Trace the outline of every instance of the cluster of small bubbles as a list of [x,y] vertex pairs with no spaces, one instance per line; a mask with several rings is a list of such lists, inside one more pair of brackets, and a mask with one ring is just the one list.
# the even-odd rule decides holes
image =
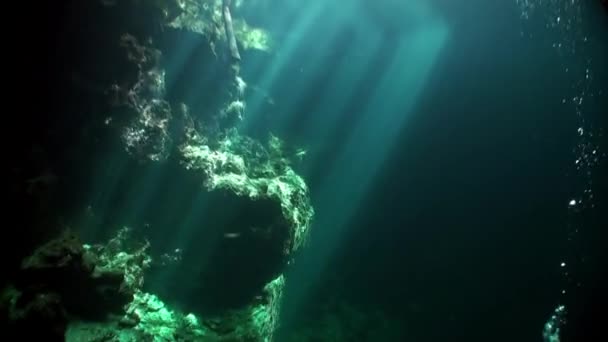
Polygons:
[[[592,141],[595,137],[594,132],[588,129],[587,130],[580,126],[577,130],[579,140],[574,150],[575,158],[574,162],[576,171],[579,173],[584,181],[585,186],[581,191],[582,200],[579,200],[574,204],[587,203],[589,208],[594,208],[593,198],[594,199],[593,189],[592,170],[597,167],[604,156],[599,151],[599,147]],[[570,200],[569,207],[572,207],[571,202]]]
[[535,1],[527,0],[516,0],[517,5],[520,7],[521,14],[521,18],[524,19],[529,19],[531,14],[532,12],[533,14],[535,7]]
[[[577,124],[574,128],[576,135],[576,143],[573,149],[573,170],[579,182],[571,197],[564,201],[570,217],[568,224],[567,240],[572,247],[579,235],[581,218],[587,210],[595,208],[594,195],[593,172],[601,160],[607,157],[606,152],[600,150],[596,142],[602,138],[603,132],[595,127],[586,117],[595,100],[605,93],[594,84],[593,61],[589,58],[580,58],[592,49],[592,41],[584,31],[583,18],[585,0],[514,0],[520,9],[521,16],[525,24],[535,16],[541,18],[547,32],[552,37],[549,43],[558,56],[563,57],[562,71],[577,81],[572,82],[571,94],[560,101],[577,118]],[[559,266],[565,286],[560,290],[562,296],[576,288],[580,288],[581,284],[575,280],[576,266],[579,262],[584,263],[584,257],[559,261]],[[565,306],[558,306],[543,328],[544,342],[560,342],[560,329],[564,323]],[[533,35],[522,33],[522,37]]]
[[560,342],[560,331],[565,322],[565,318],[566,310],[565,306],[559,305],[554,311],[550,318],[545,324],[543,330],[543,342]]
[[562,55],[574,55],[578,49],[578,45],[586,43],[587,41],[586,37],[579,39],[577,30],[580,26],[581,20],[581,0],[561,1],[563,0],[515,0],[520,10],[520,14],[521,18],[527,21],[537,13],[544,15],[545,28],[556,32],[559,40],[551,45]]

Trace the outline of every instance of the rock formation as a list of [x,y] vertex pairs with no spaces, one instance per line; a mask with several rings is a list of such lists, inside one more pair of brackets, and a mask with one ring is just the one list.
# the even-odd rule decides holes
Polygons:
[[[124,226],[144,227],[150,225],[153,229],[137,232],[149,240],[132,247],[125,229],[107,243],[84,244],[70,231],[41,245],[15,269],[16,276],[6,282],[0,313],[8,318],[12,332],[34,325],[48,327],[38,331],[71,341],[271,341],[277,323],[285,270],[295,251],[303,245],[314,214],[305,182],[291,167],[280,139],[271,135],[265,143],[242,134],[238,126],[246,114],[246,82],[239,76],[240,62],[247,58],[247,50],[257,46],[268,49],[268,39],[233,15],[232,9],[242,2],[215,0],[170,0],[136,1],[85,0],[61,4],[65,15],[59,53],[67,70],[55,71],[55,97],[60,99],[60,116],[49,120],[62,129],[69,129],[70,149],[62,150],[59,177],[73,182],[62,183],[58,220],[80,232],[95,226],[106,236]],[[89,201],[80,185],[101,182],[101,192],[108,193],[104,201]],[[172,250],[180,251],[167,272],[161,256]],[[178,236],[186,236],[179,247],[172,246]],[[37,230],[49,220],[31,223]],[[154,177],[155,183],[142,181]]]

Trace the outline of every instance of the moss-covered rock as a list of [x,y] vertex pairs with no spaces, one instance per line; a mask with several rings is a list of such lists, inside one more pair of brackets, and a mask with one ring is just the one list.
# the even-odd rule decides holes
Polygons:
[[131,316],[138,323],[132,328],[139,331],[143,334],[153,337],[155,341],[189,341],[204,340],[204,337],[211,335],[200,323],[198,318],[193,314],[184,315],[169,308],[155,295],[141,292],[136,294],[133,302],[128,306],[127,313],[127,317]]
[[191,313],[185,314],[169,307],[158,297],[149,293],[139,292],[135,294],[134,299],[126,308],[126,314],[121,317],[116,316],[105,322],[76,321],[71,323],[66,333],[66,342],[89,341],[108,341],[125,342],[148,341],[168,342],[177,341],[213,341],[217,342],[256,341],[271,342],[279,317],[280,305],[285,278],[281,275],[269,283],[264,289],[263,294],[256,298],[256,302],[244,309],[231,311],[221,316],[209,318],[204,318]]
[[23,298],[27,302],[27,297],[43,295],[48,293],[57,294],[61,304],[68,313],[86,318],[102,319],[109,313],[121,311],[124,305],[132,299],[135,287],[129,286],[128,279],[125,275],[126,270],[118,267],[98,267],[95,257],[86,250],[76,235],[66,231],[63,235],[41,246],[29,257],[23,261],[21,274],[16,285],[24,294]]
[[[266,198],[274,200],[280,204],[284,218],[289,224],[288,228],[290,238],[285,254],[295,251],[305,240],[314,212],[309,200],[308,187],[302,178],[294,172],[281,155],[269,155],[269,151],[276,150],[280,146],[275,137],[271,141],[276,145],[270,149],[261,147],[253,142],[243,142],[248,139],[234,134],[230,137],[226,138],[220,143],[218,148],[213,150],[208,145],[200,144],[186,144],[180,148],[184,164],[187,169],[199,171],[201,175],[201,181],[210,191],[217,190],[226,190],[253,200]],[[248,150],[245,146],[252,146]]]
[[121,251],[111,261],[107,259],[110,253],[95,254],[102,249],[83,246],[76,234],[66,230],[62,235],[40,246],[28,257],[23,260],[21,270],[15,284],[5,289],[0,300],[0,310],[7,320],[7,326],[0,333],[10,335],[15,334],[25,339],[62,340],[70,319],[75,318],[96,321],[105,321],[113,315],[121,315],[126,305],[132,302],[140,283],[136,280],[144,261],[141,257],[144,253],[140,251],[130,255]]
[[256,50],[268,52],[272,49],[273,42],[271,37],[267,31],[261,28],[253,27],[249,25],[246,21],[241,19],[234,22],[235,28],[235,35],[239,42],[245,50]]

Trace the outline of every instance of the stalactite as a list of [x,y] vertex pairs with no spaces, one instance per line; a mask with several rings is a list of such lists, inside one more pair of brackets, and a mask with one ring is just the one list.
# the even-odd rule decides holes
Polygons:
[[240,61],[241,59],[238,49],[237,43],[235,38],[230,10],[231,0],[223,0],[223,10],[222,10],[225,29],[226,34],[229,46],[230,55],[234,61]]

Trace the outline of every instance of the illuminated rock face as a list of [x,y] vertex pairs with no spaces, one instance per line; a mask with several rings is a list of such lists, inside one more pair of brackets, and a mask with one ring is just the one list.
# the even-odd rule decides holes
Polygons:
[[[306,184],[289,166],[287,159],[281,153],[281,142],[276,138],[271,139],[269,146],[242,135],[234,128],[246,111],[243,97],[246,84],[239,76],[235,59],[223,62],[216,55],[222,42],[214,41],[214,31],[207,28],[219,26],[216,5],[210,5],[203,11],[185,8],[167,24],[167,30],[156,39],[161,42],[158,46],[133,36],[122,35],[121,46],[129,62],[137,66],[137,77],[114,86],[111,97],[116,113],[128,113],[129,120],[118,120],[117,130],[129,155],[166,175],[155,182],[171,186],[154,195],[152,208],[134,222],[156,222],[156,238],[152,238],[152,249],[162,250],[162,243],[183,231],[188,241],[176,242],[175,248],[181,249],[183,263],[172,271],[172,282],[153,287],[154,291],[191,309],[217,314],[223,310],[242,308],[261,296],[264,286],[280,276],[291,255],[304,241],[313,213]],[[182,46],[168,43],[178,41],[197,48],[194,57],[175,69],[176,59],[183,59]],[[217,75],[204,83],[197,79],[211,73]],[[147,165],[133,174],[146,174]],[[208,13],[208,17],[195,16],[191,13]],[[176,197],[174,189],[186,190]],[[172,202],[181,202],[183,206],[175,207]],[[173,90],[164,84],[176,85]]]
[[[237,338],[241,340],[262,341],[270,340],[276,323],[284,280],[281,275],[292,253],[303,243],[313,215],[306,184],[290,167],[288,161],[281,153],[279,139],[272,140],[268,146],[239,134],[235,127],[245,114],[244,91],[246,84],[238,75],[238,58],[222,61],[220,47],[234,54],[234,46],[223,41],[220,19],[225,19],[225,12],[219,17],[219,2],[182,2],[181,12],[164,22],[167,30],[151,42],[123,37],[123,49],[137,67],[137,78],[115,86],[114,105],[117,110],[130,113],[131,118],[115,128],[123,131],[121,137],[127,154],[170,176],[160,181],[178,189],[188,189],[189,195],[178,199],[185,204],[180,209],[170,204],[177,199],[166,193],[157,193],[153,201],[159,203],[147,214],[141,216],[142,222],[163,222],[159,231],[169,239],[183,231],[186,241],[177,241],[175,246],[181,251],[181,263],[172,267],[170,279],[150,285],[150,290],[184,309],[200,314],[209,331],[220,340]],[[184,62],[180,69],[172,68],[183,55],[173,49],[184,48],[169,43],[181,40],[196,46],[195,59]],[[218,75],[204,82],[194,79],[211,73]],[[152,242],[152,249],[161,238],[157,236]],[[160,270],[151,277],[162,277]],[[166,221],[167,216],[173,218],[173,223]],[[214,320],[205,320],[211,314]]]
[[[143,341],[271,341],[277,323],[281,297],[285,281],[283,273],[293,253],[304,243],[313,214],[306,183],[292,169],[278,138],[272,136],[269,142],[260,142],[241,134],[236,127],[247,113],[244,98],[247,83],[239,77],[239,58],[225,58],[235,47],[227,44],[225,14],[220,0],[170,0],[136,1],[84,0],[65,5],[73,15],[66,21],[63,40],[70,47],[65,64],[69,69],[57,83],[66,102],[66,119],[79,134],[71,144],[77,152],[65,160],[78,160],[79,183],[100,182],[103,200],[83,199],[85,191],[79,188],[65,195],[78,207],[86,206],[86,219],[68,219],[75,230],[93,225],[105,232],[129,225],[150,243],[139,249],[129,249],[123,234],[106,244],[84,245],[76,239],[64,240],[71,248],[52,249],[54,260],[62,261],[64,256],[86,255],[95,261],[90,265],[83,259],[82,273],[94,279],[84,283],[81,293],[101,294],[106,307],[87,300],[79,302],[76,291],[65,291],[44,297],[32,291],[33,305],[54,313],[49,329],[70,341],[97,340]],[[237,14],[233,17],[237,26],[236,40],[261,35],[259,27],[253,33]],[[31,278],[27,278],[5,297],[13,298],[29,286]],[[88,319],[90,305],[96,305],[92,321],[68,321],[68,317]],[[53,276],[67,281],[62,268],[49,268]],[[180,252],[167,266],[163,258],[170,250]],[[248,41],[240,58],[247,58]],[[37,265],[29,257],[28,270]],[[3,296],[0,314],[5,315]]]

